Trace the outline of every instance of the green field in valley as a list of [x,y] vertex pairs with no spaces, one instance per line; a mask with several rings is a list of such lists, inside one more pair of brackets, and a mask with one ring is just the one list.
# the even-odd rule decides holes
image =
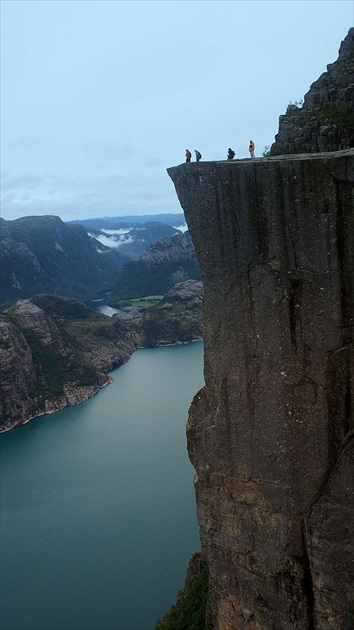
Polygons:
[[161,295],[151,295],[147,296],[136,298],[129,300],[123,300],[119,301],[119,306],[133,306],[139,308],[148,308],[157,304],[165,296]]

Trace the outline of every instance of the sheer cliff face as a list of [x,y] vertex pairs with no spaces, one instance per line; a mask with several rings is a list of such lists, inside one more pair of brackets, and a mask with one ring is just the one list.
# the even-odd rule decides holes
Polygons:
[[353,385],[354,151],[220,163],[192,163],[169,169],[194,242],[204,284],[205,388],[195,396],[190,411],[187,432],[190,458],[196,470],[195,485],[202,549],[210,566],[209,625],[216,629],[348,629],[353,615],[353,560],[354,538]]

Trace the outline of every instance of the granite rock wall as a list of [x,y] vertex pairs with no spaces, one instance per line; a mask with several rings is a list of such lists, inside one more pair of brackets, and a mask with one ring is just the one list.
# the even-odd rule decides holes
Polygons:
[[205,387],[197,393],[191,405],[187,429],[189,455],[196,471],[195,486],[202,549],[210,568],[208,627],[219,630],[311,630],[348,630],[353,627],[354,537],[353,475],[354,471],[353,407],[354,391],[353,329],[354,241],[354,150],[330,153],[230,162],[185,164],[169,169],[194,242],[204,285]]

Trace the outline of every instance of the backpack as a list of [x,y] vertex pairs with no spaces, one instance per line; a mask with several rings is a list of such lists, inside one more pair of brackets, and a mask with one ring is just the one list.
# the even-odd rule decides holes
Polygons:
[[196,151],[196,157],[199,159],[201,159],[202,156],[200,152],[198,151]]

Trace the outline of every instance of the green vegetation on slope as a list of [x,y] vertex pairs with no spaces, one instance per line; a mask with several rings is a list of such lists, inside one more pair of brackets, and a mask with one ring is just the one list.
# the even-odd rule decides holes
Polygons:
[[295,110],[288,109],[286,115],[288,117],[296,119],[296,124],[300,127],[304,126],[313,121],[318,120],[325,124],[334,124],[341,128],[353,127],[354,123],[354,113],[347,110],[341,105],[333,103],[329,103],[318,109],[301,109]]
[[[177,284],[164,296],[147,296],[146,301],[140,300],[131,300],[131,306],[141,310],[131,314],[124,322],[126,326],[133,334],[137,333],[141,339],[141,343],[146,347],[155,347],[161,345],[191,342],[202,338],[203,333],[202,314],[203,292],[202,283],[194,280],[189,280]],[[158,298],[162,297],[154,303],[152,298]],[[119,318],[119,314],[115,317]]]
[[[110,306],[115,306],[123,300],[130,300],[142,297],[148,295],[157,295],[164,294],[177,282],[173,278],[173,274],[181,268],[181,263],[152,268],[148,267],[141,261],[127,263],[120,273],[116,287],[111,293],[107,302]],[[200,280],[200,273],[198,268],[194,261],[186,261],[183,263],[184,279],[190,278],[196,280]]]
[[38,295],[29,300],[21,300],[2,315],[3,353],[0,369],[1,376],[0,401],[2,409],[1,428],[10,428],[31,418],[61,408],[67,404],[76,404],[91,395],[111,380],[104,372],[125,362],[137,347],[135,339],[127,330],[123,322],[97,312],[71,298],[48,295]]
[[21,331],[30,347],[37,376],[37,382],[35,390],[31,393],[33,397],[44,395],[55,397],[62,394],[64,385],[66,384],[70,376],[70,367],[68,364],[67,357],[62,356],[56,352],[52,347],[43,345],[39,337],[32,330],[26,329],[22,329]]
[[129,300],[121,300],[118,304],[118,306],[132,306],[138,308],[149,308],[159,303],[163,299],[164,295],[149,295],[138,298],[136,298]]
[[88,236],[84,227],[75,224],[67,225],[57,216],[45,216],[43,217],[25,217],[12,221],[1,221],[1,249],[0,253],[1,291],[1,307],[6,308],[19,299],[27,298],[34,294],[43,293],[65,295],[84,300],[89,299],[115,285],[118,270],[127,259],[123,256],[104,246]]
[[184,589],[180,591],[176,602],[162,619],[157,621],[155,626],[155,630],[205,630],[206,627],[205,618],[209,578],[209,570],[207,565],[202,571],[188,580]]
[[117,282],[107,302],[111,306],[116,306],[123,300],[130,300],[149,295],[157,295],[164,294],[177,283],[182,282],[188,279],[200,280],[200,273],[193,244],[190,236],[188,232],[182,234],[177,234],[171,237],[162,237],[144,251],[140,260],[125,264],[118,275]]

